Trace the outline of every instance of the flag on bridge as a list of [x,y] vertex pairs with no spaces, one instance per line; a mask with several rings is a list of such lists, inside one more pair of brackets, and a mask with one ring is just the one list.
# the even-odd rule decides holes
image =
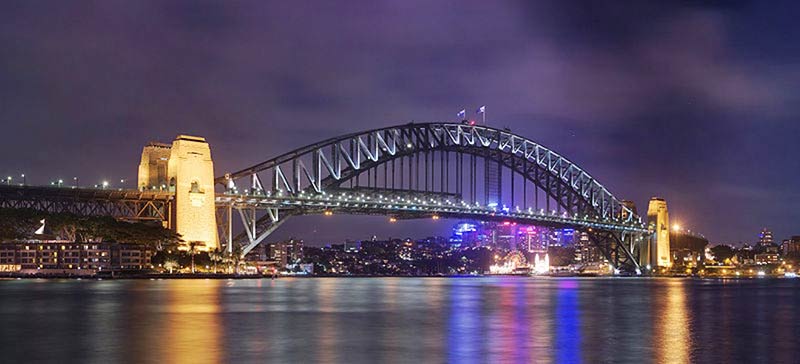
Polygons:
[[486,105],[482,106],[476,110],[476,114],[485,114],[486,110],[486,106],[484,106]]
[[465,120],[466,118],[466,111],[467,110],[463,109],[458,113],[457,117],[458,115],[459,120]]

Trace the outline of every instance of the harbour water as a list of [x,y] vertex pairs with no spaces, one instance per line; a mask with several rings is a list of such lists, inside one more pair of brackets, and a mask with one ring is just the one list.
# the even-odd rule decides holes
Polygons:
[[0,344],[3,362],[113,363],[118,362],[179,363],[251,362],[300,363],[314,362],[337,363],[524,363],[650,363],[721,362],[760,363],[800,363],[800,279],[707,280],[677,279],[478,277],[472,278],[309,278],[266,280],[0,280]]

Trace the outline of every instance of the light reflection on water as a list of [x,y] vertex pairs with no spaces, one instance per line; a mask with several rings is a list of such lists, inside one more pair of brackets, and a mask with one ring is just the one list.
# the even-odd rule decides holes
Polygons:
[[686,295],[684,281],[665,281],[665,289],[656,301],[660,301],[660,308],[654,311],[663,313],[656,316],[655,330],[654,334],[655,340],[654,344],[656,351],[656,361],[660,363],[673,363],[677,364],[690,362],[691,344],[690,323],[686,305]]
[[2,362],[90,362],[213,363],[217,362],[428,363],[536,362],[541,363],[647,362],[666,363],[709,362],[797,362],[800,357],[796,337],[800,329],[796,308],[800,303],[800,284],[795,280],[706,281],[673,279],[548,279],[487,277],[483,278],[380,278],[241,280],[134,280],[124,281],[20,280],[0,282],[0,347],[6,348]]

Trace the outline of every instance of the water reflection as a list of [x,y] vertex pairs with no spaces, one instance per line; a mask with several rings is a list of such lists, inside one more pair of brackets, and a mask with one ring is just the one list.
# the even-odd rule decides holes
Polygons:
[[553,360],[552,356],[553,340],[552,333],[554,322],[552,313],[553,295],[553,291],[550,287],[542,286],[532,289],[526,284],[526,306],[529,312],[527,322],[522,322],[521,325],[526,325],[529,329],[530,336],[528,340],[528,356],[533,362],[542,363],[551,363]]
[[335,306],[336,280],[323,280],[317,287],[317,295],[318,310],[321,314],[318,321],[318,326],[315,333],[317,337],[317,361],[323,363],[332,363],[337,362],[336,347],[335,339],[337,334],[337,316]]
[[559,363],[576,363],[580,362],[580,347],[581,343],[580,328],[580,311],[578,305],[578,282],[571,280],[563,280],[558,283],[555,314],[556,323],[555,338],[555,360]]
[[164,309],[166,316],[164,320],[166,335],[162,337],[162,343],[159,347],[166,362],[179,363],[215,363],[220,362],[223,356],[220,338],[224,331],[220,321],[220,291],[222,280],[169,280],[163,281],[167,294],[167,300]]
[[687,309],[686,299],[685,280],[659,280],[665,285],[664,290],[656,290],[655,292],[664,292],[654,299],[660,303],[660,309],[655,310],[654,342],[656,359],[657,363],[690,363],[691,341],[689,328],[691,323]]
[[450,310],[447,330],[448,338],[448,361],[460,363],[475,363],[480,362],[481,347],[477,344],[482,342],[483,334],[481,320],[481,289],[468,279],[460,279],[455,281],[450,291]]
[[547,279],[489,277],[462,279],[296,279],[223,281],[209,280],[121,281],[42,281],[0,282],[0,347],[15,349],[4,351],[2,362],[172,362],[181,363],[230,362],[331,363],[526,362],[549,363],[600,362],[796,362],[800,352],[795,333],[800,332],[795,308],[800,302],[800,280],[715,282],[667,279]]

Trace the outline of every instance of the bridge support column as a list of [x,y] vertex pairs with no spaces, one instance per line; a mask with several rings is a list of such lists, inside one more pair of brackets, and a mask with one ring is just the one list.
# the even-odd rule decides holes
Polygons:
[[174,220],[176,232],[182,235],[185,242],[184,248],[188,247],[190,243],[201,243],[195,248],[200,251],[208,251],[217,249],[219,245],[216,220],[213,163],[209,146],[204,138],[180,135],[172,144],[168,165],[168,189],[175,193],[175,216]]
[[629,249],[622,237],[613,232],[600,230],[590,230],[588,233],[590,239],[601,252],[612,266],[617,270],[632,273],[640,274],[641,272],[637,259]]

